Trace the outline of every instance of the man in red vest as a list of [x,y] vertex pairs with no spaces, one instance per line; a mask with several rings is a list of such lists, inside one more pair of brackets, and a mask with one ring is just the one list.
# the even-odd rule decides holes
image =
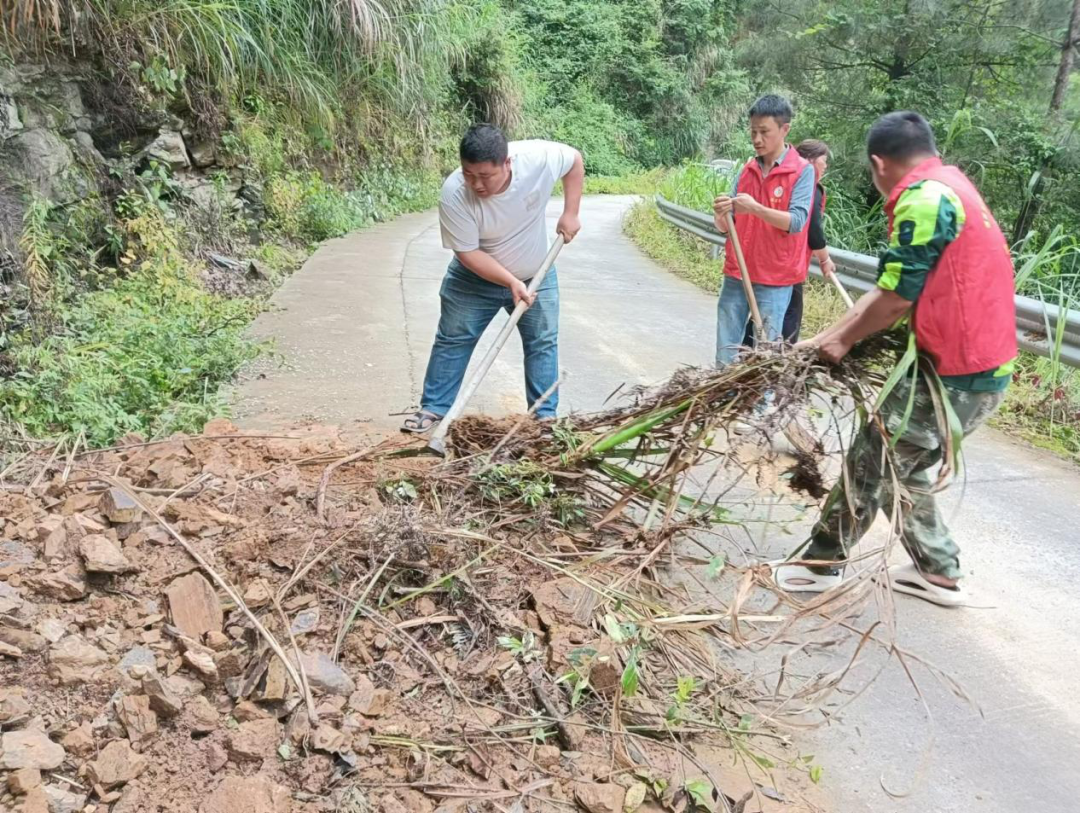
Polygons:
[[[808,266],[806,229],[809,221],[815,182],[814,168],[786,142],[793,110],[787,100],[775,95],[764,95],[749,110],[750,134],[756,155],[741,170],[732,188],[733,195],[718,196],[714,202],[714,222],[719,232],[727,234],[729,214],[733,214],[755,297],[764,323],[765,340],[779,340],[794,285],[805,280]],[[750,309],[740,278],[741,273],[733,250],[726,250],[723,281],[718,303],[716,365],[723,366],[734,360],[743,341]]]
[[[837,364],[858,341],[891,327],[908,314],[918,350],[934,367],[965,438],[992,415],[1005,397],[1017,353],[1013,266],[1006,239],[977,190],[958,168],[941,163],[929,124],[918,113],[903,111],[883,115],[869,131],[867,146],[874,184],[886,199],[890,241],[879,260],[877,288],[861,298],[839,321],[802,345],[815,348],[823,359]],[[957,546],[943,521],[934,497],[931,470],[942,461],[945,442],[926,373],[920,373],[916,383],[906,374],[883,402],[880,414],[887,436],[874,423],[863,428],[847,458],[848,478],[836,487],[812,533],[804,560],[841,563],[873,523],[880,508],[889,513],[902,501],[901,540],[913,563],[889,569],[892,589],[949,607],[965,603]],[[778,585],[789,591],[821,592],[841,581],[843,567],[783,565],[773,570]],[[888,442],[895,441],[891,473],[884,465]],[[900,494],[893,494],[893,475],[899,480]]]

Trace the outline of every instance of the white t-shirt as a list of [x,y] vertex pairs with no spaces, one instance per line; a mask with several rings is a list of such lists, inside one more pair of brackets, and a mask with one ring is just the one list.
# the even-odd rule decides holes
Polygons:
[[480,199],[466,184],[460,167],[445,180],[442,189],[439,210],[443,246],[459,253],[479,249],[489,254],[515,276],[523,280],[530,279],[539,268],[550,246],[545,223],[546,205],[557,182],[571,170],[577,152],[565,144],[539,140],[509,142],[512,177],[510,185],[501,195]]

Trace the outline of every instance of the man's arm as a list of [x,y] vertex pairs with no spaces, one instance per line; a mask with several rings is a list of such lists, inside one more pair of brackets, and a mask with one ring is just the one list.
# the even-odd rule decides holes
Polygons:
[[891,291],[875,288],[859,299],[855,304],[839,321],[805,344],[816,346],[821,357],[829,362],[836,363],[843,359],[856,343],[869,336],[889,328],[910,311],[914,303]]
[[580,220],[579,216],[585,173],[585,169],[581,152],[574,150],[575,156],[571,168],[562,176],[564,195],[564,209],[556,228],[557,233],[562,234],[566,243],[571,242],[580,230]]
[[450,179],[444,185],[439,207],[440,229],[444,247],[451,249],[460,262],[471,271],[487,281],[509,288],[513,294],[515,304],[523,299],[532,304],[525,285],[490,255],[479,249],[479,232],[474,216],[463,204]]
[[879,257],[878,287],[864,296],[836,323],[801,345],[816,347],[823,358],[834,363],[840,361],[859,340],[892,326],[911,309],[924,288],[928,276],[946,248],[956,237],[964,221],[963,206],[951,188],[935,181],[927,181],[908,189],[898,198],[893,217],[893,228],[889,246]]
[[714,203],[715,223],[725,223],[724,231],[726,232],[727,213],[746,214],[757,217],[773,227],[785,232],[794,233],[801,231],[806,224],[809,216],[813,193],[814,181],[813,167],[808,165],[800,175],[793,189],[788,211],[777,210],[760,203],[747,193],[738,193],[733,197],[719,196]]
[[516,277],[489,254],[479,249],[468,251],[456,251],[455,255],[462,264],[477,275],[490,282],[509,288],[513,295],[515,304],[524,299],[530,306],[533,302],[535,296],[529,294],[525,283]]

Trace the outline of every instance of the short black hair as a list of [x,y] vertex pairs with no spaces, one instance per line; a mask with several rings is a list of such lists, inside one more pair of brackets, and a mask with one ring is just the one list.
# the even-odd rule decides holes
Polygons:
[[895,111],[882,116],[871,126],[867,138],[867,155],[901,161],[920,157],[937,155],[936,143],[931,126],[919,113],[912,111]]
[[749,111],[749,118],[772,117],[780,124],[790,123],[793,117],[793,110],[791,104],[786,98],[773,94],[767,94],[758,98],[751,107]]
[[508,157],[508,143],[505,135],[499,127],[488,123],[482,123],[471,126],[461,140],[459,151],[462,163],[485,163],[502,164]]

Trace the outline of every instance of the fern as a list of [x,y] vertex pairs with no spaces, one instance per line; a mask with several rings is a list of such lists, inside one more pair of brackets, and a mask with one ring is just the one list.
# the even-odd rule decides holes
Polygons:
[[24,256],[24,272],[32,307],[36,310],[43,306],[51,286],[51,264],[56,248],[53,234],[48,224],[53,210],[53,204],[43,198],[35,198],[31,202],[23,218],[23,227],[18,244]]

